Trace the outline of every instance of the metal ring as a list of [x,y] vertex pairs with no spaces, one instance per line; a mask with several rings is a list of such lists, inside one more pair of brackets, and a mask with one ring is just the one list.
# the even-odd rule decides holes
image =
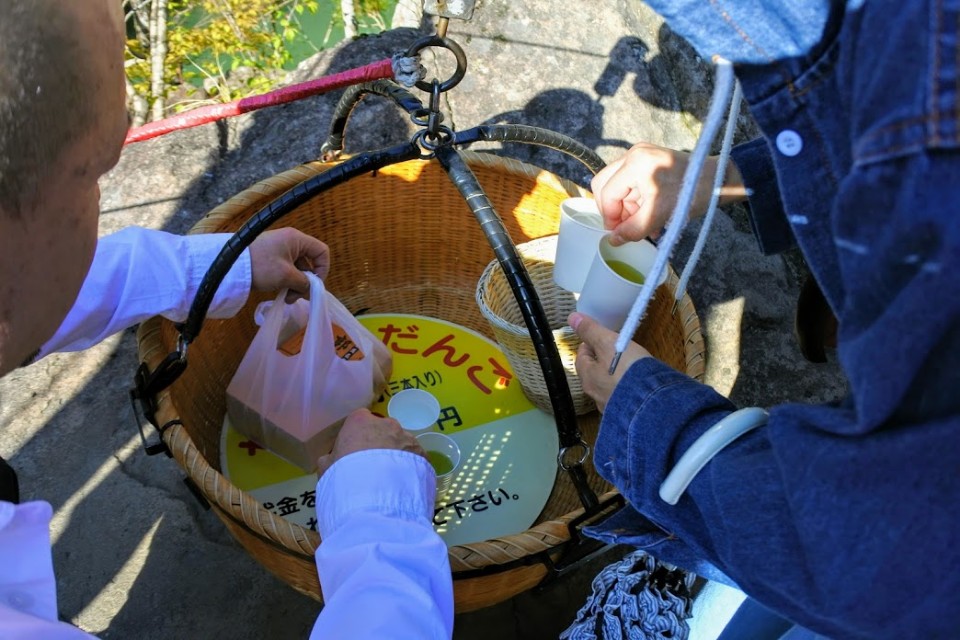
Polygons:
[[[425,48],[432,46],[438,46],[453,52],[457,62],[457,69],[451,77],[440,84],[440,91],[445,92],[458,85],[465,75],[467,67],[467,61],[463,49],[453,41],[433,34],[420,39],[413,43],[405,53],[406,58],[416,56]],[[415,86],[423,91],[432,91],[432,84],[420,79]]]
[[[581,439],[575,444],[569,447],[563,447],[559,450],[557,458],[558,464],[563,470],[569,470],[574,467],[580,466],[586,459],[590,451],[589,445]],[[582,448],[582,453],[577,461],[572,464],[567,464],[564,460],[566,454],[576,448]]]
[[434,151],[438,148],[450,144],[453,139],[454,135],[453,131],[448,127],[442,125],[437,128],[436,140],[429,139],[435,135],[425,129],[419,131],[415,133],[412,139],[414,143],[430,152]]
[[411,138],[411,142],[416,145],[421,151],[419,155],[419,159],[424,160],[430,160],[435,157],[435,153],[432,147],[425,144],[424,139],[427,132],[425,128],[416,132]]
[[320,151],[320,157],[323,162],[332,162],[338,159],[342,153],[342,149],[336,149],[328,140],[322,144]]
[[415,124],[422,127],[426,127],[429,121],[430,109],[423,107],[413,110],[410,114],[411,121]]
[[433,79],[430,84],[431,86],[430,90],[431,94],[430,98],[429,109],[431,113],[439,113],[440,109],[440,98],[443,92],[441,84],[437,79]]

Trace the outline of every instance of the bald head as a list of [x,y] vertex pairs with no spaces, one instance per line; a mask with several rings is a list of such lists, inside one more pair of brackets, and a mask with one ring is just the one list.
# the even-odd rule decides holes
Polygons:
[[99,178],[117,163],[127,127],[123,70],[123,35],[119,0],[0,0],[0,375],[22,363],[54,333],[75,300],[92,261],[98,237]]
[[77,28],[77,11],[85,2],[54,0],[3,0],[0,4],[0,209],[4,215],[17,217],[33,208],[45,180],[56,168],[62,152],[91,126],[94,116],[93,79],[87,64],[89,56],[82,41],[83,32]]

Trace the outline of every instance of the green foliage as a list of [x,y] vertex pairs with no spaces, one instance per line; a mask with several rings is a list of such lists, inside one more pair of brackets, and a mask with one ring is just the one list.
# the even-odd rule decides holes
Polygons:
[[[281,80],[283,71],[311,53],[319,50],[317,44],[328,46],[343,36],[339,0],[124,0],[128,15],[127,74],[132,90],[147,100],[151,98],[151,53],[159,44],[151,41],[150,6],[151,2],[166,2],[167,14],[166,52],[163,68],[164,97],[174,103],[166,108],[177,111],[217,101],[226,102],[270,90]],[[354,0],[362,32],[378,31],[387,27],[384,17],[392,10],[396,0]],[[306,21],[314,31],[325,31],[322,37],[310,37],[304,27]]]
[[[164,82],[168,93],[179,89],[182,97],[189,99],[203,86],[211,97],[225,102],[269,89],[276,82],[277,72],[290,59],[286,44],[304,36],[296,27],[299,16],[306,12],[316,12],[319,0],[167,0],[167,53],[164,66]],[[148,29],[137,29],[127,44],[127,73],[135,92],[148,96],[151,78],[150,56],[153,43]],[[181,102],[176,108],[188,107],[190,102]],[[244,69],[247,73],[237,74],[238,69]]]
[[[385,0],[354,0],[354,3],[359,23],[360,31],[364,31],[364,23],[369,21],[377,22],[379,18],[386,15],[393,10],[396,0],[391,1]],[[335,2],[336,19],[343,20],[340,4]]]

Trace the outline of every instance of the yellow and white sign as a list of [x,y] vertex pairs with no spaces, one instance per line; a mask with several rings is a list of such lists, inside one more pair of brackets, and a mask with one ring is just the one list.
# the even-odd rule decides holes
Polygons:
[[[357,318],[390,349],[394,359],[393,375],[384,394],[369,409],[384,416],[390,395],[407,388],[424,388],[440,401],[441,414],[433,429],[453,437],[461,449],[461,464],[447,497],[437,505],[433,524],[448,545],[465,544],[520,532],[532,525],[549,498],[557,472],[558,436],[553,418],[532,405],[524,395],[504,355],[494,342],[464,327],[422,316],[375,314]],[[221,446],[221,467],[225,475],[241,489],[251,493],[266,509],[315,530],[315,477],[267,451],[234,430],[226,417]]]

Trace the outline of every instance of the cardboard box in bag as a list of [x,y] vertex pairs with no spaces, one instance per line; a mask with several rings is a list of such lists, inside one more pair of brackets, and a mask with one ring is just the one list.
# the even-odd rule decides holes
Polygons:
[[[234,388],[233,380],[227,390],[227,411],[235,429],[265,448],[308,472],[315,470],[317,458],[331,451],[346,416],[352,410],[370,405],[383,391],[392,369],[392,363],[389,352],[381,342],[367,332],[373,353],[372,374],[365,368],[366,377],[355,381],[344,381],[354,398],[341,398],[333,400],[353,403],[331,411],[342,416],[327,425],[316,425],[308,416],[310,407],[295,405],[306,404],[298,393],[304,388],[301,380],[270,379],[270,389],[287,389],[290,393],[290,399],[271,397],[266,399],[263,393],[251,392],[249,388]],[[276,352],[268,357],[281,359],[273,364],[273,374],[280,377],[297,375],[295,359],[301,355],[306,329],[295,322],[287,322],[280,334]],[[336,356],[346,362],[359,362],[369,357],[341,326],[333,322],[331,327]],[[262,407],[269,402],[275,409]]]

